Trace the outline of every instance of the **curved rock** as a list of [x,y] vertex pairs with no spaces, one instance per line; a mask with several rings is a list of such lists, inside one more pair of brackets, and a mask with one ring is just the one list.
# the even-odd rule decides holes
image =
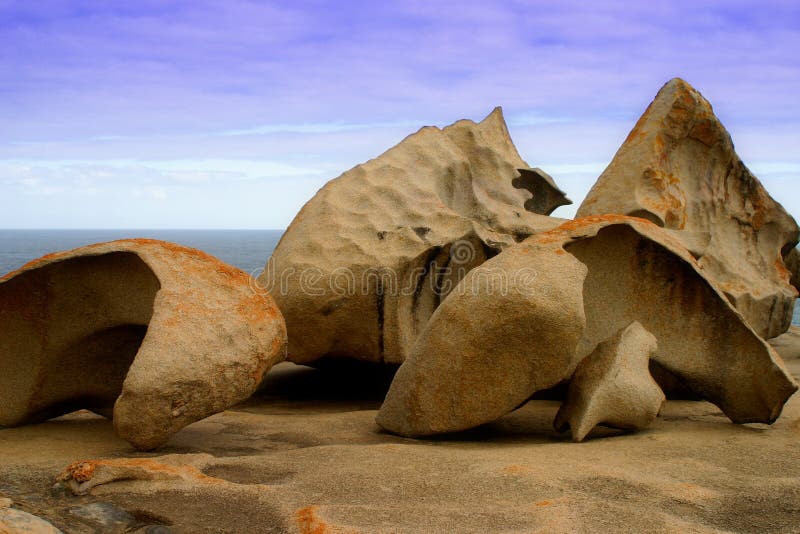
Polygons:
[[582,289],[587,268],[569,254],[533,254],[526,241],[500,254],[469,273],[435,312],[417,340],[409,357],[400,367],[377,417],[377,423],[386,430],[406,436],[420,436],[464,430],[492,421],[520,406],[535,392],[555,386],[571,375],[574,351],[585,328],[585,321]]
[[664,393],[649,372],[650,355],[657,350],[656,338],[637,322],[633,322],[611,338],[600,343],[593,352],[579,363],[571,379],[566,400],[557,413],[554,426],[557,431],[562,432],[571,429],[573,441],[580,442],[598,424],[625,430],[638,430],[646,427],[656,418],[665,400]]
[[785,332],[791,323],[792,309],[797,292],[790,284],[783,257],[798,241],[798,225],[780,204],[773,200],[756,177],[745,166],[736,153],[729,134],[714,114],[711,105],[698,92],[683,80],[673,79],[661,89],[578,209],[577,217],[601,214],[620,214],[642,217],[672,231],[678,240],[694,254],[708,279],[720,288],[758,334],[767,339]]
[[259,281],[272,294],[286,318],[289,334],[289,359],[300,364],[326,358],[344,357],[376,362],[399,363],[404,360],[412,344],[439,303],[467,272],[504,248],[532,234],[554,227],[562,221],[545,216],[558,206],[569,202],[545,172],[527,167],[513,145],[499,107],[480,123],[462,120],[445,128],[425,127],[375,159],[351,169],[322,188],[301,210],[282,238]]
[[[693,390],[715,404],[735,423],[773,422],[797,387],[777,354],[745,322],[720,291],[703,277],[704,272],[688,251],[670,233],[645,220],[613,215],[578,219],[532,237],[507,250],[471,271],[437,310],[397,374],[376,421],[387,430],[404,435],[422,435],[461,430],[492,421],[518,406],[536,392],[569,377],[573,368],[601,342],[636,320],[659,341],[653,359]],[[525,268],[538,273],[532,283],[516,283]],[[505,292],[479,281],[485,278],[507,281]]]
[[121,240],[45,256],[0,279],[0,401],[0,426],[11,426],[34,422],[84,408],[111,418],[119,435],[141,450],[162,446],[170,435],[189,424],[220,411],[252,395],[268,368],[285,358],[286,334],[282,316],[270,297],[254,292],[247,274],[197,250],[154,240]]

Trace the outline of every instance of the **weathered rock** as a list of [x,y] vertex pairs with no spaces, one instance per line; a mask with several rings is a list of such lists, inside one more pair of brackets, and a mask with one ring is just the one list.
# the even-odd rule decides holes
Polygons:
[[633,322],[608,340],[601,342],[594,351],[579,363],[570,382],[567,399],[558,411],[554,424],[557,431],[562,432],[571,429],[573,440],[579,442],[598,424],[620,429],[637,430],[647,427],[658,414],[665,400],[664,394],[649,372],[650,355],[657,350],[656,338],[637,322]]
[[0,501],[0,533],[5,534],[61,534],[61,531],[45,520],[23,511],[12,508],[13,502],[9,499],[2,498]]
[[789,270],[791,277],[790,283],[797,289],[800,290],[800,250],[793,248],[789,252],[784,258],[785,266]]
[[35,422],[83,408],[113,418],[118,434],[142,450],[162,446],[170,435],[187,425],[244,400],[254,392],[266,371],[275,363],[285,358],[286,336],[283,318],[269,296],[254,293],[247,274],[199,251],[163,242],[148,240],[126,240],[89,246],[43,257],[0,279],[0,426],[11,426]]
[[699,93],[683,80],[673,79],[662,88],[590,192],[577,212],[578,217],[600,214],[620,214],[642,217],[672,231],[678,240],[695,255],[707,278],[721,289],[759,335],[769,339],[784,332],[789,328],[796,291],[790,284],[783,257],[798,241],[798,226],[791,216],[768,193],[737,156],[729,134],[714,114],[711,106]]
[[547,216],[556,206],[569,203],[550,177],[538,169],[530,169],[515,151],[499,107],[480,123],[464,120],[442,129],[434,127],[423,128],[377,158],[356,167],[328,183],[304,207],[287,230],[259,280],[262,286],[271,292],[286,319],[289,333],[289,360],[302,363],[328,358],[344,357],[376,362],[400,363],[440,301],[467,272],[504,248],[534,233],[554,227],[561,221]]
[[784,360],[800,359],[800,326],[792,326],[787,332],[777,337],[770,339],[768,342],[780,355]]
[[155,489],[188,483],[201,484],[217,484],[224,481],[205,475],[200,469],[208,464],[212,456],[203,454],[186,454],[184,455],[169,455],[157,458],[122,458],[79,461],[68,466],[56,479],[56,484],[65,487],[74,495],[86,495],[96,487],[120,481],[130,482],[135,481],[146,482],[150,490]]
[[552,387],[570,376],[574,351],[585,328],[582,288],[586,270],[573,256],[525,254],[529,249],[526,241],[505,251],[469,273],[435,312],[416,342],[410,355],[397,372],[377,419],[378,425],[395,433],[412,436],[426,435],[464,430],[497,419],[525,402],[534,392]]
[[536,392],[569,377],[573,368],[601,342],[636,320],[659,341],[653,358],[660,367],[673,374],[694,391],[715,404],[734,422],[773,422],[797,387],[777,354],[748,325],[717,288],[706,280],[695,259],[670,233],[645,220],[621,216],[604,216],[579,219],[530,238],[472,270],[434,313],[393,382],[376,421],[385,429],[410,436],[457,431],[489,422],[517,407]]

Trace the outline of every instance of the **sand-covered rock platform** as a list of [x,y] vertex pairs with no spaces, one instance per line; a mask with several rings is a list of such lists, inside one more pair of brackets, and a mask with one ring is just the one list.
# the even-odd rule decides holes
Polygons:
[[[267,377],[268,394],[257,395],[241,405],[181,430],[157,453],[140,453],[114,434],[111,421],[83,412],[27,427],[0,430],[0,495],[12,499],[16,508],[46,519],[65,532],[466,532],[586,532],[595,531],[718,532],[790,532],[800,523],[800,396],[791,398],[775,425],[733,425],[713,404],[697,401],[668,401],[660,417],[644,432],[616,436],[618,431],[597,429],[580,445],[553,431],[552,422],[560,403],[544,400],[531,402],[494,423],[466,433],[429,440],[405,439],[381,432],[374,419],[390,380],[385,371],[350,369],[322,371],[287,363],[276,366]],[[141,479],[113,481],[93,487],[86,495],[76,496],[53,483],[66,466],[78,460],[103,460],[129,466],[127,475]],[[786,360],[795,377],[800,376],[800,359]]]

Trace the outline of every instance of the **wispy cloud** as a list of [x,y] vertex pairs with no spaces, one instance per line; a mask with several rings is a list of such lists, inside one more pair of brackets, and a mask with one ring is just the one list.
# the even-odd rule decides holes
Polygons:
[[[800,3],[787,1],[697,0],[651,3],[618,0],[553,2],[544,0],[351,2],[342,3],[229,0],[106,2],[87,0],[0,3],[0,41],[14,44],[0,49],[0,160],[22,160],[37,171],[27,178],[40,181],[27,190],[8,168],[0,168],[0,227],[26,215],[13,206],[15,197],[28,190],[65,195],[65,182],[76,191],[96,187],[94,198],[104,197],[103,187],[140,187],[144,203],[147,179],[165,190],[171,213],[156,204],[149,216],[167,224],[189,193],[175,194],[170,188],[192,183],[204,184],[204,194],[225,205],[216,213],[227,227],[253,222],[240,208],[262,194],[262,210],[288,224],[301,194],[313,194],[315,184],[381,152],[423,124],[443,125],[461,118],[480,119],[496,105],[502,105],[520,150],[533,164],[580,165],[609,160],[627,131],[663,82],[676,74],[687,78],[709,98],[731,132],[746,161],[795,162],[800,110],[797,88],[800,78]],[[592,172],[565,166],[562,176],[577,192],[589,188]],[[59,211],[30,204],[39,218],[60,226]],[[96,224],[114,224],[114,211],[96,214]],[[72,199],[89,214],[99,207],[77,197]],[[91,177],[92,185],[73,185],[76,176]],[[770,179],[789,176],[786,169],[771,171]],[[262,170],[234,160],[262,161]],[[185,206],[187,217],[197,215]]]
[[211,133],[211,135],[232,136],[267,135],[287,133],[319,134],[369,130],[384,128],[394,128],[399,127],[418,128],[426,124],[423,120],[399,120],[392,121],[365,123],[350,123],[341,121],[318,123],[300,123],[268,124],[224,131]]

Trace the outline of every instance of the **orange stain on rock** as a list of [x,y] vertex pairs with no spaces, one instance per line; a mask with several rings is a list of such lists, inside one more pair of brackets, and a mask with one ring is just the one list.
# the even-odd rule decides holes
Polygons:
[[789,285],[792,277],[792,273],[786,268],[784,261],[781,255],[778,255],[774,263],[774,266],[780,278]]
[[301,534],[325,534],[329,532],[328,525],[321,519],[317,515],[318,507],[312,505],[300,509],[296,511],[295,516],[296,523]]
[[73,463],[66,468],[59,478],[61,480],[73,479],[81,483],[91,481],[99,467],[137,468],[149,473],[166,475],[167,478],[184,479],[190,479],[201,483],[212,484],[219,484],[225,481],[206,475],[196,468],[190,465],[174,466],[160,463],[150,459],[142,458],[125,458],[121,459],[93,460],[86,460]]

